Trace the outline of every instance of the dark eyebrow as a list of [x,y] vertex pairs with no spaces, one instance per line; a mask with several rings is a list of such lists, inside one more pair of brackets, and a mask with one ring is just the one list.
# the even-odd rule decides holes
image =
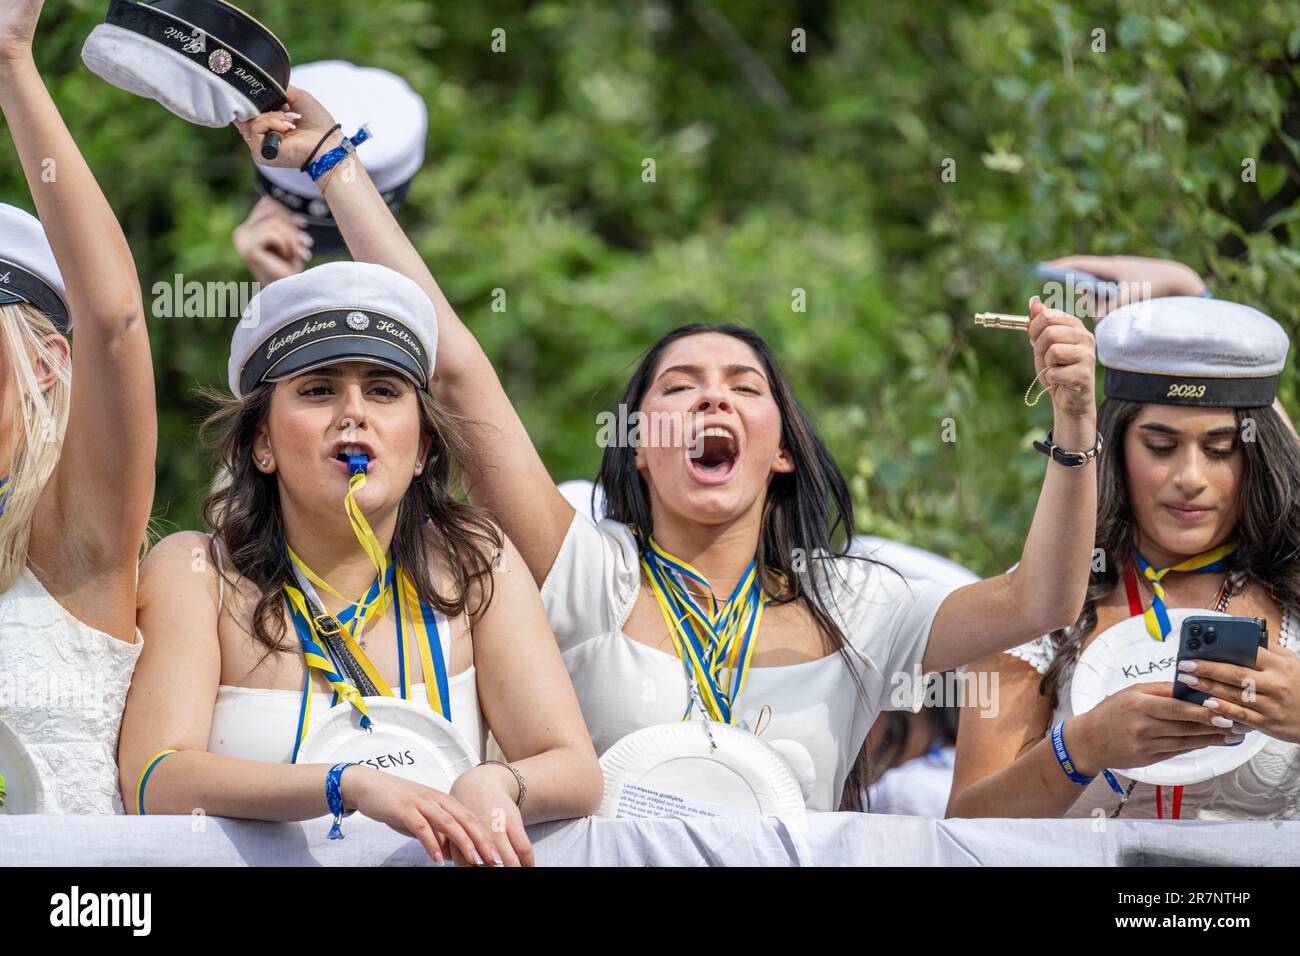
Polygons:
[[697,365],[675,365],[665,369],[656,377],[656,381],[661,378],[671,373],[677,372],[688,375],[697,376],[702,372],[702,368]]
[[752,366],[741,364],[734,364],[727,367],[726,371],[728,375],[736,375],[750,373],[755,374],[766,381],[766,377],[762,371]]
[[[1177,437],[1181,437],[1183,433],[1174,427],[1160,423],[1145,423],[1139,426],[1141,429]],[[1216,438],[1236,435],[1238,429],[1234,426],[1224,426],[1203,432],[1202,438]]]
[[[682,364],[672,366],[665,369],[656,377],[656,381],[668,374],[675,372],[698,377],[703,371],[702,367],[697,365]],[[766,377],[761,370],[749,365],[741,364],[733,364],[725,367],[724,371],[729,376],[751,373],[757,375],[766,381]]]

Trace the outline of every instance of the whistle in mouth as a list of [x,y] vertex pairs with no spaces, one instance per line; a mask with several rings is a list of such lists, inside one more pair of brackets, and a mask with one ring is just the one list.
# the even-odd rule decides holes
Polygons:
[[349,455],[347,458],[347,466],[349,477],[359,474],[365,475],[368,470],[368,456],[364,455]]

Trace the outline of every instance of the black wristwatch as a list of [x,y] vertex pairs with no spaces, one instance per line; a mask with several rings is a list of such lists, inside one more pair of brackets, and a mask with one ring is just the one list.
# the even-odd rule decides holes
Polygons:
[[1101,434],[1097,434],[1096,442],[1092,449],[1085,452],[1066,452],[1059,448],[1053,440],[1053,430],[1049,430],[1045,441],[1033,441],[1033,448],[1047,455],[1053,460],[1066,467],[1081,467],[1096,459],[1101,453],[1103,442]]

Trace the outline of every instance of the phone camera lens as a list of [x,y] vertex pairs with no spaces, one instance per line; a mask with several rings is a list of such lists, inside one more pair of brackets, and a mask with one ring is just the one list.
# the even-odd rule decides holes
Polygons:
[[1217,632],[1212,628],[1206,631],[1206,633],[1204,638],[1205,644],[1210,645],[1214,644],[1217,639]]
[[1187,645],[1189,650],[1195,651],[1201,649],[1202,644],[1199,638],[1193,638],[1189,640]]
[[1188,629],[1188,633],[1193,637],[1201,635],[1202,628],[1200,624],[1191,624]]

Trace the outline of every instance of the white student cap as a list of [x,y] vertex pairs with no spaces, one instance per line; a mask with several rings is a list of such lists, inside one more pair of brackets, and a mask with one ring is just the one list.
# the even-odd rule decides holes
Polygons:
[[1095,330],[1098,360],[1105,367],[1104,392],[1107,397],[1146,403],[1243,408],[1271,405],[1275,398],[1278,377],[1284,366],[1289,346],[1288,335],[1276,321],[1253,307],[1221,300],[1197,297],[1163,297],[1128,304],[1108,314]]
[[111,0],[105,23],[96,26],[83,46],[82,59],[90,70],[113,85],[137,95],[157,101],[173,113],[196,125],[220,129],[236,119],[246,121],[284,105],[291,67],[288,52],[272,32],[255,19],[224,0]]
[[21,209],[10,205],[0,204],[0,304],[28,303],[49,318],[60,332],[66,335],[71,327],[65,284],[42,226],[38,219]]
[[[407,195],[411,182],[424,163],[428,116],[424,101],[401,77],[381,69],[360,67],[344,61],[332,60],[307,64],[293,68],[291,84],[311,94],[330,112],[346,136],[353,136],[363,125],[368,127],[373,138],[359,145],[356,154],[388,206],[396,212]],[[340,249],[343,243],[327,204],[310,176],[295,167],[269,167],[257,164],[256,184],[259,194],[272,196],[292,211],[306,217],[317,251]]]
[[436,313],[432,301],[416,282],[388,268],[370,263],[334,262],[280,280],[264,288],[250,302],[232,338],[227,380],[233,394],[240,398],[264,382],[275,382],[338,362],[365,361],[389,367],[409,377],[420,389],[427,388],[433,373],[437,339]]

